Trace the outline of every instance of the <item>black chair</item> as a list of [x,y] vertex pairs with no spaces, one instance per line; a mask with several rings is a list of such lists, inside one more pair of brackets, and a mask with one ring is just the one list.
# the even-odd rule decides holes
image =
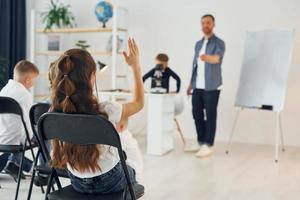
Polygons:
[[0,144],[0,152],[7,153],[21,153],[21,160],[17,181],[17,186],[15,196],[15,200],[19,199],[18,198],[19,188],[21,179],[21,175],[23,166],[24,156],[26,150],[31,150],[31,153],[34,160],[35,156],[33,152],[33,147],[37,146],[36,145],[32,145],[30,139],[28,131],[26,124],[24,120],[23,113],[22,109],[17,101],[11,98],[7,97],[0,97],[0,114],[14,114],[20,116],[20,122],[23,126],[25,131],[26,137],[26,141],[24,141],[24,144],[16,145],[12,145]]
[[[144,186],[137,184],[133,186],[130,180],[126,163],[122,149],[119,135],[112,124],[107,120],[99,116],[95,115],[72,114],[54,113],[45,113],[40,119],[38,123],[38,132],[41,143],[42,150],[46,156],[46,160],[50,160],[50,155],[44,141],[55,139],[79,145],[96,144],[108,145],[117,148],[121,164],[125,174],[128,188],[123,191],[110,194],[99,194],[95,195],[79,193],[74,190],[71,185],[62,188],[59,179],[57,170],[52,167],[52,172],[49,178],[45,199],[54,200],[73,200],[77,199],[84,200],[113,200],[130,199],[135,200],[144,195]],[[51,193],[50,192],[50,188],[54,179],[59,189]],[[130,196],[126,194],[129,188]]]
[[[37,124],[39,119],[41,115],[49,111],[50,107],[50,104],[46,103],[37,103],[31,107],[29,114],[31,125],[31,127],[33,131],[34,137],[35,137],[39,147],[37,152],[35,161],[34,162],[33,171],[30,184],[28,195],[27,199],[29,200],[31,197],[33,184],[36,172],[42,171],[43,172],[47,171],[50,175],[51,171],[50,167],[44,166],[37,166],[39,156],[43,156],[42,157],[45,163],[46,162],[46,158],[45,157],[42,153],[41,149],[41,145],[38,137],[37,130]],[[44,192],[43,186],[42,185],[41,188],[43,194]],[[43,173],[46,174],[48,174],[47,173]]]
[[[50,104],[46,103],[37,103],[31,107],[29,115],[32,129],[35,137],[39,146],[34,163],[32,175],[28,194],[27,199],[27,200],[31,200],[32,191],[34,180],[36,173],[38,173],[44,175],[50,175],[52,171],[49,165],[45,165],[43,164],[37,165],[38,163],[39,156],[42,156],[44,163],[47,163],[46,158],[41,149],[41,145],[38,134],[37,133],[37,126],[39,118],[45,113],[49,111],[50,107]],[[58,170],[58,176],[68,178],[68,174],[67,171],[63,170]],[[43,194],[44,190],[42,185],[41,188]]]

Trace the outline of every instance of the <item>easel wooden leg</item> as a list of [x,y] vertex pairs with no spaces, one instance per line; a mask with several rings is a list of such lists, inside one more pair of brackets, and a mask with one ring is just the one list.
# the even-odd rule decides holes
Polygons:
[[184,145],[186,145],[186,141],[184,137],[181,129],[178,121],[175,117],[174,119],[175,123],[178,131],[180,135],[182,141]]
[[227,144],[226,150],[226,154],[229,154],[229,148],[233,138],[234,133],[236,128],[237,122],[239,115],[241,109],[239,108],[238,108],[234,122],[230,135],[229,140]]

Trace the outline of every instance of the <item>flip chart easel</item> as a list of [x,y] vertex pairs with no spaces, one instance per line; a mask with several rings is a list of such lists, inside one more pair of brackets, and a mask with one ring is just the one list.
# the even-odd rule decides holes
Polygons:
[[[279,157],[279,139],[281,143],[281,148],[282,152],[285,152],[284,137],[282,126],[281,112],[275,112],[276,118],[275,123],[276,127],[275,140],[275,152],[274,159],[277,164]],[[236,114],[229,139],[227,145],[226,150],[226,154],[229,154],[230,145],[231,145],[236,128],[239,116],[240,116],[240,113],[246,108],[240,107],[239,107],[236,113]]]
[[276,116],[275,124],[276,128],[275,139],[275,162],[278,162],[279,150],[279,144],[281,139],[282,152],[285,150],[282,126],[281,113],[284,107],[289,68],[291,60],[295,31],[293,30],[288,30],[274,29],[255,32],[247,32],[246,38],[244,55],[241,70],[239,85],[236,96],[235,105],[238,109],[227,146],[226,153],[229,154],[229,148],[233,138],[239,116],[242,110],[246,108],[251,109],[251,108],[265,110],[270,110],[274,112]]

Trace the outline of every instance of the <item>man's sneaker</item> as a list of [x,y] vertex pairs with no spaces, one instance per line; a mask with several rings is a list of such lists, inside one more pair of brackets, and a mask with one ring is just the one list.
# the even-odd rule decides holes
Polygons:
[[[20,167],[13,162],[9,162],[4,169],[4,172],[8,174],[13,177],[13,178],[17,183],[18,177],[18,175]],[[25,179],[25,176],[21,170],[21,179]]]
[[200,144],[199,146],[198,142],[187,142],[184,147],[184,151],[187,152],[195,152],[199,150],[200,148]]
[[37,175],[39,176],[35,176],[34,179],[34,184],[37,186],[47,186],[48,182],[48,180],[49,176],[45,176]]
[[202,146],[201,144],[200,150],[194,155],[197,157],[201,158],[208,157],[212,155],[212,151],[210,147],[208,145],[204,144]]

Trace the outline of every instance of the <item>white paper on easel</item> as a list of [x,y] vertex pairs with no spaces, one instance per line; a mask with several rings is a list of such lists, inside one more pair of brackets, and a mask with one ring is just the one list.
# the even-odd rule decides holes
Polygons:
[[280,111],[283,109],[287,84],[289,68],[292,52],[293,45],[294,31],[290,30],[265,30],[267,31],[253,32],[247,32],[246,40],[239,85],[235,102],[235,106],[240,107],[255,108],[259,108],[267,107],[272,108],[273,111]]

